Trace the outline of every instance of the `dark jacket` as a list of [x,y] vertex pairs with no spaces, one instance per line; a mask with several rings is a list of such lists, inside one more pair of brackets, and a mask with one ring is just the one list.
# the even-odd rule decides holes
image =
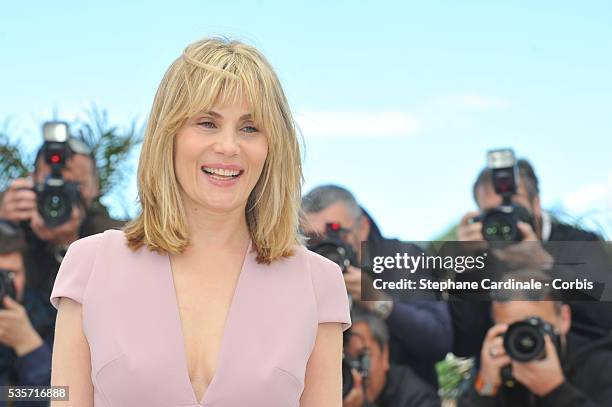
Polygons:
[[[477,356],[487,331],[493,325],[490,316],[490,302],[458,301],[449,301],[454,333],[453,353],[459,356],[466,357]],[[612,302],[574,301],[566,301],[572,309],[572,330],[583,335],[595,338],[606,335],[612,331]],[[554,221],[551,226],[551,232],[548,246],[554,247],[554,242],[568,241],[579,242],[596,242],[601,240],[596,234],[565,224]],[[588,253],[589,264],[594,273],[612,273],[610,269],[610,257],[601,244],[599,251]],[[557,262],[563,254],[551,252]],[[605,281],[612,277],[609,275],[599,281]],[[543,242],[544,248],[548,250],[547,242]],[[593,250],[593,246],[589,246],[589,250]]]
[[[598,235],[558,222],[553,222],[549,241],[551,245],[555,242],[562,241],[586,242],[582,245],[565,245],[561,247],[551,247],[550,251],[556,261],[570,261],[576,258],[581,257],[589,261],[584,270],[576,277],[583,277],[588,272],[588,277],[594,281],[602,282],[608,285],[612,285],[612,255],[605,249],[604,244]],[[572,329],[581,334],[593,338],[601,336],[600,332],[607,334],[612,333],[612,303],[609,298],[604,302],[582,301],[566,301],[572,307]]]
[[[396,301],[390,314],[386,321],[390,332],[389,349],[391,362],[410,366],[418,376],[434,388],[438,388],[437,375],[435,369],[436,362],[441,360],[451,351],[453,340],[452,326],[448,304],[433,298],[429,300],[404,300]],[[374,249],[377,254],[385,252],[393,253],[406,250],[406,245],[395,239],[384,239],[371,219],[376,234],[371,233],[369,237],[369,243],[379,248]],[[364,257],[362,264],[371,264],[370,259]],[[415,250],[422,251],[414,245]]]
[[405,302],[396,302],[387,320],[390,333],[389,347],[390,351],[390,358],[393,362],[410,366],[414,371],[430,385],[436,388],[438,387],[437,374],[435,368],[436,362],[442,360],[451,349],[453,338],[449,311],[446,302],[433,301]]
[[[32,325],[43,339],[43,344],[29,353],[18,357],[12,349],[5,346],[0,345],[0,386],[14,385],[19,386],[46,386],[50,385],[51,367],[51,332],[49,328],[52,320],[47,304],[49,300],[38,293],[26,289],[22,302]],[[38,406],[46,406],[47,402],[20,402],[16,404],[21,407]],[[7,406],[6,402],[0,401],[0,407]]]
[[538,397],[532,394],[520,384],[511,389],[501,388],[495,397],[479,396],[473,387],[459,400],[458,407],[593,407],[612,406],[612,336],[594,341],[576,334],[570,333],[567,337],[567,349],[561,359],[561,363],[566,381],[544,397]]
[[373,407],[429,407],[440,406],[441,402],[435,391],[430,385],[426,383],[408,367],[394,364],[391,364],[387,376],[387,380],[384,388],[375,403]]

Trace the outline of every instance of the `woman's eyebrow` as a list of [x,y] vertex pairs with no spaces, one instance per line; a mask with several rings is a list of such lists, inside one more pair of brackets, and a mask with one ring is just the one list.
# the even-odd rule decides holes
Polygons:
[[[206,111],[201,113],[201,115],[209,115],[215,118],[219,118],[222,119],[223,117],[224,116],[217,112],[210,110],[212,111]],[[246,113],[239,118],[240,121],[247,120],[252,120],[252,114],[250,113]]]
[[214,111],[205,111],[200,114],[202,115],[208,115],[217,118],[222,118],[224,117],[220,114]]

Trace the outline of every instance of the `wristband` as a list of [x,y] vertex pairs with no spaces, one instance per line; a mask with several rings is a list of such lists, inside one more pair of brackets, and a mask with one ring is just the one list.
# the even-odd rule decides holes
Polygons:
[[493,384],[489,382],[485,382],[485,381],[481,374],[479,373],[476,378],[475,382],[474,387],[477,393],[482,396],[495,396],[498,390],[498,386]]

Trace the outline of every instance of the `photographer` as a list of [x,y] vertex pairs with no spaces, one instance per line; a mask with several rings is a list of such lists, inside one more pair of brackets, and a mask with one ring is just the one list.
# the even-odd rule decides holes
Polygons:
[[[578,277],[588,277],[594,281],[608,281],[610,277],[610,259],[603,246],[597,243],[600,239],[596,234],[559,222],[541,208],[539,181],[530,163],[523,159],[515,161],[511,150],[494,150],[489,153],[489,166],[481,171],[473,186],[473,197],[480,210],[463,215],[457,231],[458,240],[462,242],[472,242],[471,249],[482,243],[483,250],[488,246],[487,241],[508,239],[514,241],[502,250],[495,250],[495,256],[502,261],[517,267],[548,269],[553,263],[574,262],[578,259],[588,261],[587,267]],[[451,301],[451,308],[455,337],[453,352],[460,356],[474,356],[491,324],[487,303],[469,303],[461,301]],[[577,301],[570,302],[574,327],[595,338],[612,331],[612,303]],[[508,228],[515,236],[504,236],[499,225],[501,209],[509,209],[510,214],[507,218]],[[559,241],[583,243],[565,243],[562,247]],[[518,219],[513,226],[511,218]]]
[[98,200],[99,190],[98,174],[94,157],[91,150],[84,142],[69,135],[67,125],[61,122],[49,122],[44,125],[45,143],[37,153],[34,172],[30,177],[13,180],[7,190],[0,194],[0,218],[21,226],[25,232],[26,246],[24,257],[27,273],[28,287],[39,291],[45,298],[49,298],[56,274],[68,246],[77,239],[122,225],[110,218],[106,209]]
[[330,237],[346,250],[350,263],[344,265],[344,277],[347,289],[354,303],[376,314],[386,322],[390,333],[389,348],[391,362],[410,366],[418,375],[435,388],[437,388],[437,377],[434,366],[436,362],[444,358],[450,350],[452,342],[452,328],[447,304],[432,300],[392,302],[381,292],[376,293],[381,297],[376,301],[361,301],[361,278],[371,278],[366,274],[361,272],[359,265],[361,261],[370,262],[367,258],[362,259],[361,242],[371,239],[390,250],[401,243],[397,240],[385,239],[370,232],[378,229],[365,214],[351,193],[345,189],[334,185],[328,185],[315,188],[302,198],[302,208],[305,214],[302,226],[304,233],[313,237],[308,248],[317,251],[312,242]]
[[612,337],[604,337],[594,342],[570,331],[571,321],[571,312],[568,306],[543,295],[539,301],[532,298],[528,301],[493,301],[491,311],[495,325],[488,330],[480,351],[480,367],[474,386],[464,394],[457,404],[461,407],[528,406],[582,407],[608,406],[612,404]]
[[348,343],[345,347],[345,352],[351,360],[357,361],[357,368],[352,370],[353,385],[351,390],[344,398],[342,407],[417,407],[440,406],[441,402],[434,389],[417,376],[409,367],[390,363],[389,358],[389,334],[387,326],[382,319],[356,305],[352,311],[351,319],[354,323],[349,331]]
[[[25,269],[21,252],[25,246],[25,242],[19,229],[4,221],[0,221],[0,386],[15,385],[22,386],[49,385],[51,365],[51,350],[49,342],[50,331],[48,310],[45,304],[46,298],[25,289],[26,282]],[[0,406],[7,405],[0,400]],[[38,405],[21,403],[18,405]]]

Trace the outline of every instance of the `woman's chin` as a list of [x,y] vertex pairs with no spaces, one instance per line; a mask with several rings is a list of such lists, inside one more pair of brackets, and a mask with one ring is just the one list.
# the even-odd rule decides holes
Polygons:
[[219,197],[211,199],[210,195],[203,197],[198,197],[198,200],[196,201],[201,208],[208,211],[218,213],[228,213],[232,212],[241,207],[239,200],[236,196]]

